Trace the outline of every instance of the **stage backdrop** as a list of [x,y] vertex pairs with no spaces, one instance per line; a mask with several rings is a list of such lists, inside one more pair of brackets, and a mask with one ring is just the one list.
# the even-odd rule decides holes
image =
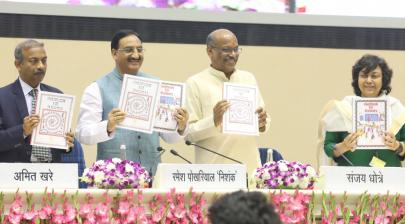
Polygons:
[[[405,51],[354,50],[335,49],[242,46],[243,50],[239,58],[238,68],[249,71],[255,74],[268,111],[271,117],[270,129],[259,137],[260,146],[277,148],[287,160],[296,160],[309,163],[316,166],[317,131],[319,114],[326,102],[331,99],[340,99],[345,96],[353,93],[351,85],[351,68],[355,61],[364,54],[369,53],[376,54],[385,58],[394,71],[392,95],[405,103]],[[45,44],[48,56],[48,69],[44,82],[59,88],[68,94],[77,95],[73,123],[73,129],[75,129],[81,96],[85,87],[112,69],[114,65],[110,52],[110,42],[85,41],[46,40],[42,40]],[[183,82],[190,76],[209,66],[209,61],[203,45],[143,43],[146,50],[142,71],[158,76],[163,80],[179,81]],[[15,45],[23,39],[12,38],[0,38],[0,62],[1,74],[0,85],[3,86],[17,79],[13,53]],[[185,157],[192,160],[194,155],[193,148],[181,143],[170,145],[162,143],[163,147],[169,149],[174,148]],[[84,146],[87,165],[95,161],[96,151],[94,146]],[[164,162],[183,162],[167,153],[163,157]]]

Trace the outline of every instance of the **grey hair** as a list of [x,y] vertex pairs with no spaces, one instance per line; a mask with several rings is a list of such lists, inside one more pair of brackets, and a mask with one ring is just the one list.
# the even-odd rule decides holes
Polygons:
[[206,39],[206,43],[207,47],[211,47],[215,46],[215,44],[218,39],[217,35],[219,34],[217,33],[221,33],[225,32],[231,34],[236,37],[234,33],[233,32],[229,30],[224,28],[219,28],[221,29],[217,29],[213,31],[208,35]]
[[206,43],[207,47],[213,46],[214,44],[214,37],[213,37],[214,35],[212,31],[207,37],[206,39]]
[[32,39],[29,39],[22,42],[17,45],[14,52],[15,60],[19,62],[21,62],[23,61],[23,57],[22,52],[24,49],[30,49],[36,47],[44,47],[44,43],[40,42],[37,41]]

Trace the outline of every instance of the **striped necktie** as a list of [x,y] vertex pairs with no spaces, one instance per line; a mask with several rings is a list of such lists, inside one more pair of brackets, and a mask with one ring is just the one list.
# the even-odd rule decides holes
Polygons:
[[[32,150],[31,161],[34,162],[51,162],[52,160],[52,155],[50,149],[50,148],[43,147],[39,146],[32,146]],[[34,114],[35,114],[36,102],[37,102],[38,90],[38,89],[33,88],[29,93],[32,97],[32,104],[31,115]]]

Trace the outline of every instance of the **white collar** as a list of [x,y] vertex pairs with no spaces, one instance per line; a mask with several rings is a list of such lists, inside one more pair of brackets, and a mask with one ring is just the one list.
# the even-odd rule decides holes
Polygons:
[[233,80],[231,79],[236,76],[233,75],[238,72],[236,68],[235,69],[231,76],[230,75],[230,79],[227,78],[224,72],[220,71],[216,69],[211,66],[209,68],[209,73],[210,73],[221,80],[226,82],[227,81]]
[[[33,88],[28,84],[25,82],[19,77],[19,79],[24,95],[25,96],[29,94]],[[38,89],[38,93],[40,90],[40,83],[36,89]]]

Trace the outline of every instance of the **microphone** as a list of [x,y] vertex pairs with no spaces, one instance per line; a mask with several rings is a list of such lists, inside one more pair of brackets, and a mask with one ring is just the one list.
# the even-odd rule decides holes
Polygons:
[[196,144],[191,142],[191,141],[186,140],[185,143],[187,145],[191,145],[196,146],[202,149],[215,154],[227,159],[235,162],[240,164],[244,164],[242,162],[229,157],[222,154],[214,151],[205,147]]
[[164,154],[166,150],[164,148],[160,146],[158,148],[157,146],[157,151],[161,153],[158,154],[158,158],[159,157],[163,156],[161,155]]
[[171,153],[176,156],[179,157],[185,161],[190,164],[193,164],[191,162],[179,154],[178,153],[178,152],[173,149],[171,149],[170,152]]
[[165,153],[166,150],[162,147],[160,146],[155,149],[159,152],[159,153],[155,158],[153,162],[153,165],[154,166],[150,167],[149,171],[151,177],[153,175],[152,171],[152,167],[156,166],[156,165],[159,159],[160,160],[161,160],[161,156]]
[[161,156],[165,153],[166,150],[162,147],[160,146],[155,149],[160,153],[155,157],[155,158],[153,162],[153,164],[151,168],[150,166],[149,173],[152,178],[152,180],[149,184],[150,189],[151,188],[153,183],[153,175],[154,175],[152,171],[152,167],[155,167],[157,164],[158,160],[161,160]]

